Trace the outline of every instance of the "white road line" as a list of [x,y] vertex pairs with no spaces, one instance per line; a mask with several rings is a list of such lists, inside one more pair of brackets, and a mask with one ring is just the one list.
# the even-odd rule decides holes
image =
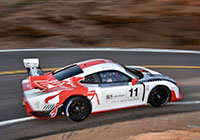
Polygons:
[[200,101],[182,101],[178,102],[170,102],[167,104],[172,105],[181,105],[194,104],[200,104]]
[[24,118],[14,119],[0,122],[0,126],[4,126],[16,123],[21,122],[22,122],[30,120],[34,120],[36,118],[32,117],[26,117]]
[[170,53],[185,53],[196,54],[200,54],[200,51],[185,50],[169,49],[156,49],[140,48],[36,48],[34,49],[14,49],[0,50],[0,53],[7,52],[21,52],[38,51],[114,51],[121,52],[119,51],[130,52],[153,52]]
[[[20,122],[22,122],[37,119],[33,117],[24,117],[26,118],[21,118],[9,120],[0,122],[0,126],[5,126],[13,124]],[[180,105],[195,104],[200,104],[200,101],[182,101],[178,102],[171,102],[167,104],[169,105]]]

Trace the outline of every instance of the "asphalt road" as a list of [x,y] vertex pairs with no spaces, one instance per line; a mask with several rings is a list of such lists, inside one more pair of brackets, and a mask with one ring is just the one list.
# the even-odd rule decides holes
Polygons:
[[[196,66],[200,66],[200,54],[174,53],[154,53],[136,52],[94,51],[54,51],[56,52],[48,51],[35,51],[31,52],[6,52],[0,53],[0,71],[22,70],[24,69],[22,61],[23,58],[34,57],[39,57],[42,68],[51,68],[64,66],[74,62],[92,58],[102,58],[111,59],[117,62],[127,65],[155,65]],[[28,121],[5,126],[0,126],[0,139],[26,139],[53,134],[75,130],[98,126],[108,124],[147,117],[157,116],[167,114],[185,112],[200,111],[200,104],[188,104],[186,105],[169,105],[159,108],[149,106],[104,113],[92,115],[82,122],[78,123],[68,121],[64,117],[57,119],[35,120]],[[13,75],[0,75],[0,114],[0,122],[12,119],[27,117],[25,109],[21,104],[22,100],[22,93],[21,80],[25,78],[27,74],[15,74]],[[183,94],[183,101],[200,101],[200,69],[180,69],[158,68],[153,69],[156,70],[171,77],[181,83],[182,83],[181,90]]]

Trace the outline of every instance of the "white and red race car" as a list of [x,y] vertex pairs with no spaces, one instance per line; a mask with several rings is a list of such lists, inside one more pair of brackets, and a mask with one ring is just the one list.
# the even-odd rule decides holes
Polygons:
[[28,71],[29,77],[23,80],[22,83],[24,91],[24,95],[23,102],[25,105],[28,115],[40,118],[48,117],[53,118],[59,115],[64,114],[68,118],[74,121],[81,121],[88,117],[89,113],[94,113],[103,112],[127,108],[146,105],[149,103],[156,107],[165,105],[169,101],[177,101],[183,99],[179,89],[180,84],[170,78],[152,70],[143,67],[135,66],[124,66],[110,60],[102,59],[95,59],[84,61],[67,66],[55,71],[44,74],[39,65],[39,59],[35,58],[33,59],[24,59],[23,62]]

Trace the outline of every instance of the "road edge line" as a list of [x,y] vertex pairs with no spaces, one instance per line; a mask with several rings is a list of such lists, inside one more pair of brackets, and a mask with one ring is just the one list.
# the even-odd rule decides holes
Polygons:
[[0,53],[7,52],[20,52],[37,51],[123,51],[128,52],[126,51],[135,52],[150,52],[171,53],[185,53],[200,54],[200,51],[190,50],[186,50],[170,49],[157,49],[141,48],[35,48],[33,49],[10,49],[0,50]]
[[21,122],[32,120],[36,119],[33,117],[24,117],[26,118],[21,118],[9,120],[3,121],[0,122],[0,126],[4,126],[16,123]]
[[[5,126],[20,122],[29,121],[30,120],[34,120],[37,118],[31,117],[24,117],[26,118],[21,118],[9,120],[3,121],[0,122],[0,127],[3,126]],[[166,105],[180,105],[195,104],[200,104],[200,101],[181,101],[179,102],[170,102]]]

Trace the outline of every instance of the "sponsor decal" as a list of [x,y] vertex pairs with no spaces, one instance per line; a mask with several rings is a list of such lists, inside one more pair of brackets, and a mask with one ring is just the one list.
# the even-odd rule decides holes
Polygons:
[[96,97],[98,105],[100,105],[100,103],[97,93],[96,94],[95,90],[89,91],[87,87],[84,86],[79,82],[84,79],[81,77],[71,77],[69,81],[65,81],[65,83],[61,85],[65,87],[60,87],[61,89],[65,89],[63,90],[59,93],[55,95],[47,97],[45,100],[45,103],[47,103],[51,100],[55,98],[57,96],[59,97],[59,101],[56,105],[56,107],[52,110],[50,114],[52,119],[54,117],[57,115],[57,111],[59,107],[61,107],[67,98],[73,95],[80,95],[88,97],[89,96],[91,97],[90,101],[91,101]]
[[[31,86],[34,88],[39,88],[41,92],[45,94],[45,93],[62,90],[58,94],[46,97],[44,101],[46,104],[50,104],[48,103],[55,98],[58,98],[59,102],[56,103],[55,107],[50,113],[51,118],[53,118],[57,115],[57,111],[63,104],[67,98],[73,95],[83,96],[88,97],[90,97],[90,101],[92,101],[96,96],[97,104],[100,105],[100,102],[97,94],[95,90],[88,91],[90,90],[79,82],[84,79],[82,78],[84,77],[73,77],[65,81],[59,81],[53,77],[53,76],[50,72],[48,75],[36,76],[32,76],[29,78],[31,82]],[[35,102],[34,106],[35,105],[37,109],[40,107],[40,102],[38,101],[39,102]]]
[[126,95],[122,94],[116,95],[114,94],[108,94],[110,95],[106,95],[106,99],[109,100],[110,99],[123,97]]

